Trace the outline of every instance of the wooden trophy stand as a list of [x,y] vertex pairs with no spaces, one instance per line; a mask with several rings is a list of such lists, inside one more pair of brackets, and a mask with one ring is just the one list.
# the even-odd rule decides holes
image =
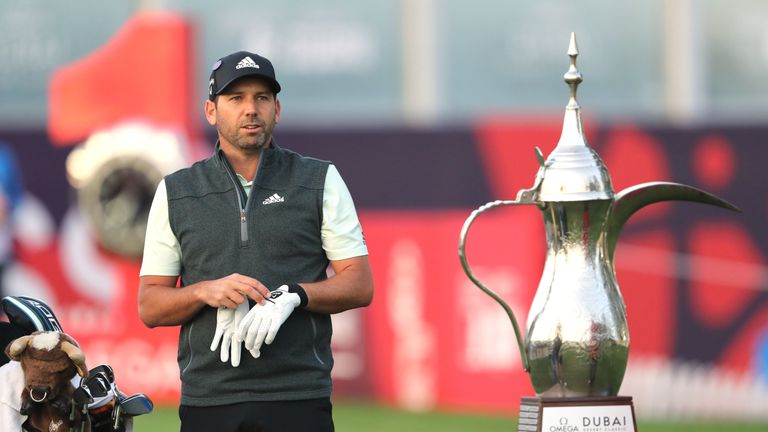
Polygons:
[[628,396],[615,396],[613,397],[566,397],[562,398],[548,397],[523,397],[521,402],[518,426],[518,432],[637,432],[632,398]]

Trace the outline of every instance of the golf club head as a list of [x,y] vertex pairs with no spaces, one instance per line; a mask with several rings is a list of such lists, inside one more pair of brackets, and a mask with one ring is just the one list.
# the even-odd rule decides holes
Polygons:
[[101,364],[91,369],[88,373],[103,373],[112,385],[115,381],[115,377],[114,372],[111,366],[107,364]]
[[80,385],[82,386],[76,388],[72,395],[75,402],[81,405],[89,404],[93,402],[93,398],[88,387]]
[[102,372],[96,372],[92,369],[87,377],[80,382],[80,387],[86,388],[93,398],[99,398],[107,396],[113,388],[106,374]]
[[[110,384],[109,379],[108,372],[102,369],[95,368],[90,371],[88,376],[82,380],[78,390],[83,390],[87,392],[91,399],[87,405],[88,411],[94,425],[101,427],[111,426],[111,421],[113,418],[113,411],[118,402],[118,396],[113,384]],[[102,430],[97,427],[92,430],[98,432]]]
[[121,411],[121,415],[128,417],[138,416],[152,412],[153,408],[153,404],[149,397],[142,393],[137,393],[126,398],[120,402]]

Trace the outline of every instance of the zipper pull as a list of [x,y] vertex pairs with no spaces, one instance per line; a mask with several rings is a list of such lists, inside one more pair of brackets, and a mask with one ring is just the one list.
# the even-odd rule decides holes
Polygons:
[[246,243],[248,240],[248,229],[245,209],[241,209],[240,218],[241,223],[240,228],[241,243]]

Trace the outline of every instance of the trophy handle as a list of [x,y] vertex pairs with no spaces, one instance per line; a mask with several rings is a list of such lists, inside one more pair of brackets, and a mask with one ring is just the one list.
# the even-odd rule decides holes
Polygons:
[[523,341],[519,325],[513,312],[509,305],[494,292],[485,286],[476,278],[472,272],[466,257],[465,248],[466,239],[470,226],[480,214],[495,207],[506,205],[527,205],[532,203],[513,200],[497,200],[486,204],[474,210],[465,222],[461,231],[459,243],[459,257],[463,268],[468,277],[474,284],[500,304],[508,316],[513,326],[522,361],[523,368],[527,373],[529,370],[529,365],[528,358],[523,346]]

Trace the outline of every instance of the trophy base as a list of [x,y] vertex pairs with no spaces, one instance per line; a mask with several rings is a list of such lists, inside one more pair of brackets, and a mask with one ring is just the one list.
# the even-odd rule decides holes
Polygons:
[[637,432],[632,398],[628,396],[615,396],[613,397],[566,397],[562,398],[546,397],[523,397],[521,401],[518,428],[518,432]]

